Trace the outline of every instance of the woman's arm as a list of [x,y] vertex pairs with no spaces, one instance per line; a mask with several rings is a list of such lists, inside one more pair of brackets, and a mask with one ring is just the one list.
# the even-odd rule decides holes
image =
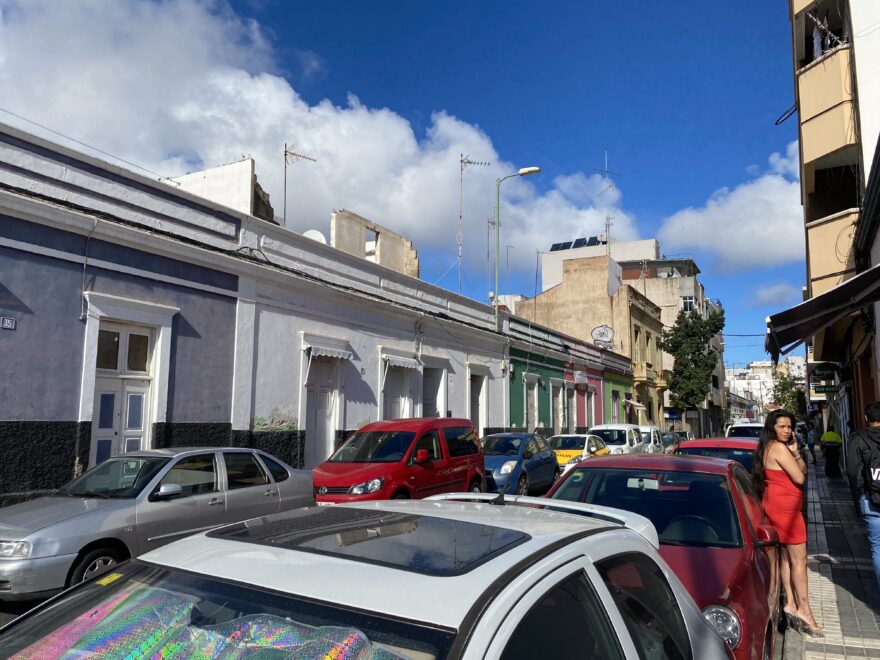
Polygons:
[[799,486],[803,485],[806,479],[806,462],[800,454],[796,445],[791,448],[779,442],[774,442],[770,448],[771,457],[781,469],[785,471],[794,484]]

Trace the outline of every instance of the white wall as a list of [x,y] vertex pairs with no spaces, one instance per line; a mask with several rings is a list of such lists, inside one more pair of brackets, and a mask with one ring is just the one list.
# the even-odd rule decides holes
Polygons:
[[861,143],[863,155],[865,184],[868,180],[880,129],[880,52],[880,3],[876,0],[850,0],[850,7],[853,31],[852,40],[857,80],[859,111],[861,130]]
[[[561,283],[563,279],[563,261],[566,260],[600,256],[605,256],[607,252],[607,245],[595,246],[541,253],[542,292]],[[646,259],[653,260],[659,258],[659,242],[655,239],[648,239],[639,241],[619,242],[612,242],[610,257],[619,262]]]

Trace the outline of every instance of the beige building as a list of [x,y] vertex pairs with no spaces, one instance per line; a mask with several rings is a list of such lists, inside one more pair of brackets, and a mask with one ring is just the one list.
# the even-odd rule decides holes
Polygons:
[[880,132],[880,43],[880,3],[875,0],[789,0],[794,85],[798,122],[801,189],[806,245],[806,302],[768,318],[767,348],[776,359],[806,341],[809,362],[832,362],[842,366],[834,383],[822,383],[828,399],[811,389],[810,401],[822,405],[840,428],[851,418],[860,419],[864,404],[877,398],[876,338],[871,303],[877,300],[878,271],[870,266],[880,263],[880,247],[877,242],[876,202],[871,204],[871,180],[876,177],[877,143]]
[[[519,301],[515,308],[517,316],[614,351],[631,359],[633,366],[633,381],[636,399],[629,407],[631,411],[630,420],[640,423],[657,423],[663,419],[663,392],[666,386],[662,370],[662,354],[658,345],[662,335],[661,309],[632,286],[614,281],[613,273],[621,271],[616,263],[606,255],[562,260],[561,281],[533,298]],[[609,271],[613,274],[609,283]]]

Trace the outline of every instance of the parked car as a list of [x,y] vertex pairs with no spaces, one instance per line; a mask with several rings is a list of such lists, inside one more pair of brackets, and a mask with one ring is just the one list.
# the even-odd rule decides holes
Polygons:
[[507,492],[526,495],[532,490],[549,488],[559,476],[560,470],[554,453],[547,441],[538,434],[512,432],[488,435],[482,439],[487,490],[494,492]]
[[260,450],[231,448],[173,448],[128,453],[106,460],[48,496],[0,509],[0,600],[35,600],[114,568],[118,563],[193,533],[221,525],[314,503],[309,472],[292,468],[278,459]]
[[[731,657],[723,642],[707,623],[681,583],[656,552],[656,532],[648,521],[627,512],[559,502],[569,512],[535,509],[547,499],[510,497],[503,507],[489,504],[494,495],[460,494],[465,501],[383,501],[301,509],[230,526],[180,541],[117,568],[112,574],[77,587],[10,623],[0,634],[0,657],[196,657],[210,650],[212,657],[247,657],[467,659],[598,658],[695,658],[706,660]],[[598,517],[573,516],[571,510]]]
[[366,425],[355,433],[330,457],[312,471],[315,496],[318,503],[401,498],[416,499],[443,492],[468,490],[480,492],[485,490],[483,455],[474,425],[470,420],[459,418],[417,418],[382,421]]
[[779,549],[776,529],[766,523],[760,501],[752,486],[750,475],[739,462],[708,458],[655,455],[651,456],[611,456],[598,461],[584,461],[565,475],[549,494],[548,498],[602,505],[631,511],[651,520],[658,532],[660,553],[682,581],[708,620],[740,659],[772,658],[780,609]]
[[643,453],[645,449],[645,444],[638,425],[630,424],[603,424],[591,427],[588,432],[601,438],[609,449],[612,454],[631,453]]
[[558,465],[565,471],[582,460],[596,456],[608,455],[610,451],[601,438],[597,435],[585,434],[564,434],[553,436],[548,439],[548,443],[555,454]]
[[743,423],[730,425],[725,434],[726,437],[741,437],[760,438],[761,431],[763,428],[763,423]]
[[640,425],[639,428],[645,446],[644,453],[663,453],[664,450],[661,439],[661,432],[658,426],[650,425]]
[[673,453],[679,444],[683,441],[683,437],[678,432],[668,432],[661,435],[661,440],[664,449],[664,453]]
[[715,457],[727,460],[736,460],[746,468],[747,472],[751,473],[754,462],[755,453],[759,443],[757,439],[742,437],[731,437],[727,438],[714,438],[690,440],[681,443],[674,453],[680,455],[695,455]]

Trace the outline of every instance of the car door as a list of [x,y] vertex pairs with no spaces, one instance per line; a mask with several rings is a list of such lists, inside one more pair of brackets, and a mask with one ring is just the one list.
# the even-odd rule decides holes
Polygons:
[[[449,480],[440,444],[439,432],[432,430],[425,432],[414,441],[412,451],[407,463],[407,480],[414,498],[422,498],[435,494],[454,491],[454,483]],[[417,455],[419,450],[426,450],[428,454],[428,460],[423,462],[416,462]]]
[[628,433],[630,437],[630,442],[631,452],[638,453],[645,453],[645,444],[640,432],[638,429],[629,429]]
[[451,486],[444,492],[455,491],[464,491],[468,489],[468,478],[471,471],[472,456],[467,453],[469,448],[463,439],[468,430],[464,427],[449,427],[441,430],[441,452],[445,455],[446,465],[446,475],[443,479],[449,479]]
[[[171,463],[154,488],[145,490],[137,500],[135,514],[138,555],[188,535],[226,523],[226,494],[221,488],[217,452],[210,451],[181,457]],[[170,499],[157,499],[156,494],[161,486],[166,484],[176,484],[181,487],[182,495]]]
[[660,429],[654,428],[652,432],[652,452],[657,453],[662,453],[663,451],[661,438],[659,430]]
[[541,462],[542,480],[542,484],[551,484],[553,483],[558,465],[554,453],[544,437],[540,436],[535,436]]
[[280,508],[279,489],[271,480],[267,472],[259,462],[252,451],[234,450],[223,450],[222,454],[226,480],[226,522],[236,522],[277,512]]
[[542,483],[544,479],[541,469],[542,467],[539,448],[534,435],[525,437],[526,442],[522,452],[522,466],[528,477],[530,486],[533,487]]
[[268,470],[279,492],[280,504],[278,508],[282,511],[314,504],[314,495],[313,482],[310,471],[304,470],[297,470],[284,465],[268,454],[256,452],[256,456]]

